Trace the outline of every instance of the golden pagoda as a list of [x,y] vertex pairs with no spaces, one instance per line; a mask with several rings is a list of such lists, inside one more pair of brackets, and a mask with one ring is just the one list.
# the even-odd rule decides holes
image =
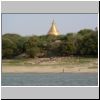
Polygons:
[[59,31],[58,31],[56,26],[54,20],[53,20],[50,30],[48,31],[48,35],[52,35],[56,36],[59,35]]

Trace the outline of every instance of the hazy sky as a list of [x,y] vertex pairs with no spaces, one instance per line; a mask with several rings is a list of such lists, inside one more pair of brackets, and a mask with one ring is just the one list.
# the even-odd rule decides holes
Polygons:
[[65,34],[71,32],[77,32],[82,29],[86,28],[93,29],[98,26],[98,18],[97,14],[2,14],[2,34],[7,33],[17,33],[24,36],[29,35],[40,35],[47,34],[47,33],[50,28],[51,24],[54,18],[57,27],[59,31],[61,34]]

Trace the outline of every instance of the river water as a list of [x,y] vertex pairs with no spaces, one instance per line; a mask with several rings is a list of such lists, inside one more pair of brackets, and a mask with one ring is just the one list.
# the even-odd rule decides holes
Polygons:
[[4,86],[97,86],[98,84],[98,74],[96,73],[2,73],[1,76],[1,85]]

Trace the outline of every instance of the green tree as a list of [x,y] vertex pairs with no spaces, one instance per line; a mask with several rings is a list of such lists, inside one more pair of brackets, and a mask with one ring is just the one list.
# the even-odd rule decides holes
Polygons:
[[79,55],[84,55],[82,56],[89,55],[93,55],[97,56],[98,52],[98,35],[97,31],[90,30],[88,31],[84,30],[86,31],[83,30],[83,32],[81,29],[82,33],[78,33],[77,36],[77,43],[76,41],[77,53]]
[[15,51],[17,47],[15,43],[9,39],[7,38],[3,38],[2,41],[2,57],[5,58],[12,58],[15,54],[15,52],[13,51]]
[[74,50],[76,50],[75,43],[75,34],[73,33],[68,33],[63,39],[62,47],[62,51],[63,55],[74,55],[76,51]]
[[91,30],[92,29],[83,29],[79,31],[78,34],[79,35],[83,36],[89,34],[90,34],[95,31]]
[[37,37],[33,36],[28,39],[28,40],[25,44],[25,48],[26,54],[27,54],[31,57],[33,58],[37,56],[40,52],[40,48],[37,46],[39,46],[38,42],[39,44],[39,39]]
[[[8,34],[5,34],[1,37],[4,39],[8,39],[13,42],[14,45],[16,45],[16,48],[14,50],[14,55],[12,56],[16,56],[19,55],[21,50],[20,49],[18,46],[18,44],[20,40],[22,37],[20,35],[7,33]],[[21,42],[20,43],[21,45]]]
[[40,55],[38,55],[40,51],[41,50],[37,47],[30,47],[32,48],[28,48],[27,47],[26,52],[29,56],[29,57],[34,58]]
[[17,54],[19,55],[23,53],[25,53],[25,44],[28,40],[29,37],[21,37],[16,44],[17,44],[17,48],[18,52]]

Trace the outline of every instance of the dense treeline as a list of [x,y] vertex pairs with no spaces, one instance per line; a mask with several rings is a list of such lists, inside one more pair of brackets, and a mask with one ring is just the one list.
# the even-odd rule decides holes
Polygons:
[[47,35],[37,36],[23,37],[19,35],[15,34],[10,34],[8,33],[3,35],[2,38],[2,58],[10,58],[31,57],[31,58],[38,57],[49,57],[66,56],[92,56],[97,57],[98,55],[98,33],[97,29],[93,30],[89,29],[83,29],[76,33],[68,33],[65,35],[61,35],[57,36]]

